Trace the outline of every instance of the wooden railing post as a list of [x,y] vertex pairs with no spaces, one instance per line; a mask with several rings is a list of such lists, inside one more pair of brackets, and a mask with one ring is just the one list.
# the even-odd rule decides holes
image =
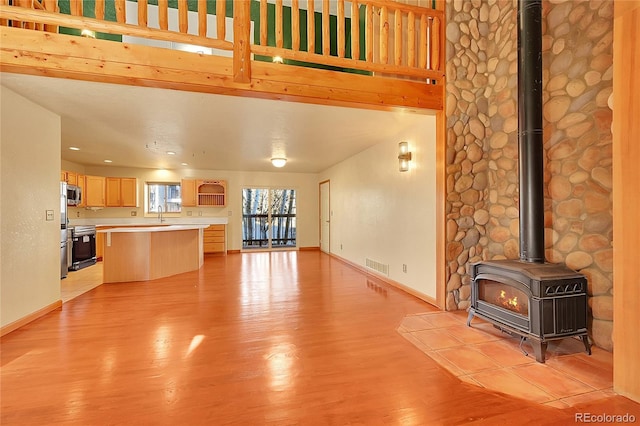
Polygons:
[[382,6],[380,14],[380,42],[379,49],[380,61],[383,65],[388,63],[388,49],[389,33],[388,10],[387,6]]
[[338,0],[337,17],[337,51],[338,57],[344,58],[345,54],[345,35],[346,31],[345,24],[345,19],[344,0]]
[[331,49],[330,40],[330,6],[329,1],[326,0],[322,2],[322,49],[323,55],[328,56],[330,55],[330,47]]
[[276,47],[281,48],[284,46],[283,31],[283,0],[276,0],[275,5],[275,31]]
[[310,53],[315,53],[315,9],[314,0],[308,0],[307,5],[308,5],[307,18],[307,31],[308,29],[307,38],[307,51]]
[[126,11],[125,0],[115,0],[115,5],[117,22],[120,23],[125,23],[126,21]]
[[300,51],[300,33],[299,18],[300,14],[299,13],[299,4],[298,0],[292,0],[291,13],[291,27],[292,45],[292,49],[296,51]]
[[159,18],[159,27],[164,30],[168,30],[168,0],[158,0]]
[[95,3],[95,15],[96,19],[100,20],[104,20],[105,10],[105,0],[96,0]]
[[138,26],[141,27],[147,27],[148,25],[148,0],[138,0],[137,4],[138,8]]
[[178,19],[179,31],[182,33],[188,33],[188,4],[186,1],[178,2]]
[[[198,33],[200,37],[207,37],[207,0],[198,0],[197,6],[198,8],[197,13],[198,11]],[[218,29],[218,39],[224,39],[224,27],[223,30],[223,36],[221,37],[219,36],[220,32],[220,29]],[[219,2],[223,4],[225,2]]]
[[250,17],[250,1],[241,1],[235,2],[233,10],[234,20],[233,64],[234,81],[245,83],[249,83],[251,79],[251,74]]
[[226,35],[226,2],[223,0],[218,0],[216,3],[216,15],[217,37],[220,40],[224,40]]
[[351,27],[352,55],[352,59],[360,60],[360,31],[359,6],[356,0],[352,0],[351,23]]

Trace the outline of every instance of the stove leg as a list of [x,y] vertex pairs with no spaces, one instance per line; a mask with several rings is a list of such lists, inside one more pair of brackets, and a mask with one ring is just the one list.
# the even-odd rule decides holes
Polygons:
[[542,342],[535,340],[531,340],[530,342],[533,348],[534,353],[535,355],[536,361],[541,363],[545,363],[545,357],[547,346],[547,342]]
[[471,325],[471,320],[472,320],[474,315],[474,311],[473,308],[469,308],[469,312],[467,320],[467,326],[470,327]]
[[587,335],[582,335],[581,338],[587,352],[589,356],[590,355],[592,354],[591,349],[591,345],[589,344],[588,337]]

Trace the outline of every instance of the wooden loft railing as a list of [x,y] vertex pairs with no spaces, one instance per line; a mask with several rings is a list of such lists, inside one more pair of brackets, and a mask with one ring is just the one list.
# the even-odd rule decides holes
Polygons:
[[[382,0],[307,0],[306,5],[313,13],[300,8],[298,0],[243,1],[177,0],[177,9],[167,0],[139,0],[135,3],[123,0],[66,1],[48,0],[0,0],[0,67],[4,71],[221,93],[385,109],[399,107],[441,110],[443,105],[444,63],[444,16],[442,0],[434,1],[435,9]],[[119,38],[181,44],[211,49],[212,54],[169,51],[162,48],[68,36],[84,30],[97,33],[99,38]],[[270,61],[277,57],[282,58],[283,65]],[[348,71],[337,76],[336,70]]]

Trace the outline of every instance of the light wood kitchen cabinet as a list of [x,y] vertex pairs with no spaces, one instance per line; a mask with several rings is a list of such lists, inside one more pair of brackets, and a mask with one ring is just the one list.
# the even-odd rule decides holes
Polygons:
[[182,179],[181,184],[181,203],[182,207],[197,207],[196,179]]
[[121,191],[122,207],[138,207],[137,188],[137,178],[121,178]]
[[105,180],[106,186],[106,207],[137,207],[137,178],[131,178],[107,177]]
[[197,196],[198,200],[197,202],[198,206],[213,207],[226,207],[226,181],[222,180],[197,180]]
[[205,254],[212,253],[226,253],[226,244],[225,239],[226,229],[225,231],[226,226],[222,224],[216,225],[211,225],[203,230],[203,242],[204,250],[203,250]]
[[68,171],[62,170],[61,173],[61,179],[60,177],[61,182],[65,182],[70,185],[77,185],[77,180],[78,174],[75,172]]
[[105,207],[105,177],[97,176],[88,176],[88,174],[85,178],[86,188],[86,196],[85,198],[87,207]]
[[86,180],[85,175],[79,174],[77,176],[77,185],[80,189],[81,193],[81,197],[80,202],[77,206],[78,207],[85,207],[86,205]]
[[77,185],[77,173],[67,171],[66,174],[67,174],[66,178],[67,178],[66,182],[70,185]]
[[105,177],[106,191],[106,207],[121,207],[121,190],[120,185],[121,179],[116,177]]

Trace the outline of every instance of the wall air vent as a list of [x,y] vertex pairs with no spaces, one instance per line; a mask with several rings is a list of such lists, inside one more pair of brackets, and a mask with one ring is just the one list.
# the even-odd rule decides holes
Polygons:
[[370,269],[384,275],[388,276],[389,272],[389,265],[378,262],[368,258],[365,258],[365,264],[366,268]]

